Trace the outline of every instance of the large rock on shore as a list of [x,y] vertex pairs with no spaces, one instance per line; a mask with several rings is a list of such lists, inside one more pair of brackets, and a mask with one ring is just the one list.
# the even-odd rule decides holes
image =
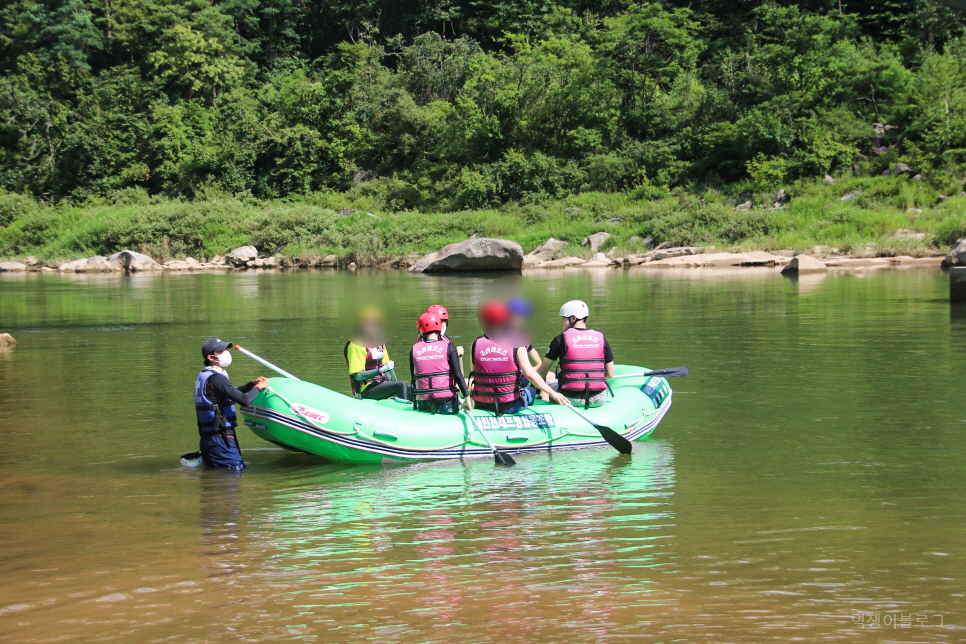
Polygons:
[[741,253],[724,252],[718,253],[700,253],[689,255],[678,255],[663,259],[643,263],[637,262],[640,266],[648,268],[678,268],[711,267],[723,268],[728,267],[774,266],[785,262],[787,258],[761,251],[752,251]]
[[119,262],[109,260],[109,259],[102,256],[96,256],[87,259],[85,265],[83,266],[84,272],[113,272],[122,270],[122,267]]
[[826,264],[817,259],[807,255],[798,255],[791,260],[786,266],[781,269],[782,275],[795,275],[808,273],[823,272],[828,270]]
[[126,272],[136,272],[162,270],[162,266],[153,260],[150,256],[130,250],[124,250],[113,254],[106,259],[111,262],[117,262]]
[[592,252],[596,253],[603,244],[610,239],[611,235],[612,234],[602,231],[593,234],[583,239],[581,243],[582,246],[589,246]]
[[254,261],[258,256],[258,252],[255,247],[250,245],[236,248],[229,253],[226,258],[228,262],[237,267],[245,266],[250,261]]
[[438,273],[445,272],[507,271],[520,271],[523,264],[524,253],[520,245],[512,241],[488,238],[479,238],[447,245],[439,251],[425,255],[408,270],[412,272]]
[[552,260],[559,251],[569,246],[568,242],[562,241],[551,237],[546,241],[535,249],[526,255],[524,259],[524,264],[530,265]]
[[86,268],[87,258],[83,258],[81,259],[75,260],[58,265],[58,270],[62,272],[75,272],[79,269],[83,269]]
[[667,244],[662,244],[653,250],[641,256],[641,263],[662,260],[682,256],[688,256],[702,253],[707,249],[700,247],[667,247]]
[[606,268],[614,266],[614,262],[603,253],[596,253],[591,259],[581,265],[582,267],[591,268]]
[[955,266],[966,266],[966,237],[956,242],[942,261],[941,266],[944,270]]
[[552,269],[561,268],[565,268],[569,266],[575,266],[584,264],[586,260],[576,257],[565,257],[554,260],[543,262],[537,265],[537,268]]
[[27,268],[25,264],[20,263],[16,262],[0,262],[0,272],[24,272]]

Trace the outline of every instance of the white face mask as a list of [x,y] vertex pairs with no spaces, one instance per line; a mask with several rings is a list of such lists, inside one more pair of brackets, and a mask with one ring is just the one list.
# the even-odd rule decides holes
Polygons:
[[226,368],[231,365],[232,361],[232,356],[228,350],[216,355],[219,364],[222,368]]
[[385,352],[383,351],[381,347],[375,347],[369,349],[371,355],[373,359],[377,360],[381,360],[383,357]]

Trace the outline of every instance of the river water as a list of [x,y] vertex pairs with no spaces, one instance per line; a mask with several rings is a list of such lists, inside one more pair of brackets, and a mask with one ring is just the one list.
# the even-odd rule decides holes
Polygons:
[[[336,304],[363,286],[381,286],[396,295],[405,329],[389,349],[401,364],[416,315],[433,301],[446,304],[454,318],[450,333],[467,346],[474,336],[471,311],[487,279],[420,277],[395,272],[126,276],[25,275],[0,277],[0,332],[9,331],[20,343],[0,356],[0,642],[256,642],[279,641],[424,643],[429,642],[961,642],[966,640],[966,453],[963,396],[966,313],[949,309],[945,277],[935,269],[783,279],[771,271],[741,271],[563,271],[533,274],[553,303],[580,296],[591,304],[594,325],[607,334],[619,362],[656,368],[688,365],[693,375],[672,381],[675,405],[650,439],[637,444],[630,460],[608,449],[521,456],[515,469],[495,468],[490,460],[383,466],[338,465],[277,449],[242,429],[241,444],[251,467],[240,475],[180,468],[177,458],[197,445],[191,394],[203,339],[215,335],[241,343],[299,376],[342,391],[346,385]],[[239,384],[266,370],[237,354],[230,375]]]

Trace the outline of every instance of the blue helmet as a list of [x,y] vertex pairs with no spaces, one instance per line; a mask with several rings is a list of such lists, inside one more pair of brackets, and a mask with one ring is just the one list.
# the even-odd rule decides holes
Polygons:
[[528,301],[522,297],[517,296],[510,299],[507,303],[508,311],[513,315],[524,317],[529,317],[532,312],[532,308]]

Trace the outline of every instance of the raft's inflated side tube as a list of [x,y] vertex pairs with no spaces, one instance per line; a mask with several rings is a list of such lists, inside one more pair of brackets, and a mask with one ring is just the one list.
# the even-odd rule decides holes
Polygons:
[[[263,439],[340,462],[379,462],[385,459],[406,461],[446,459],[493,455],[463,414],[447,415],[413,411],[411,404],[391,401],[358,400],[311,383],[283,378],[271,378],[270,389],[261,393],[250,406],[241,410],[246,425]],[[497,418],[491,412],[475,411],[474,416],[487,436],[501,449],[512,453],[605,445],[597,431],[568,408],[538,401],[522,412]],[[610,426],[630,440],[638,440],[653,431],[671,404],[671,389],[662,378],[627,378],[614,382],[614,398],[602,406],[585,412],[597,423]],[[647,368],[620,366],[618,374],[647,372]]]

